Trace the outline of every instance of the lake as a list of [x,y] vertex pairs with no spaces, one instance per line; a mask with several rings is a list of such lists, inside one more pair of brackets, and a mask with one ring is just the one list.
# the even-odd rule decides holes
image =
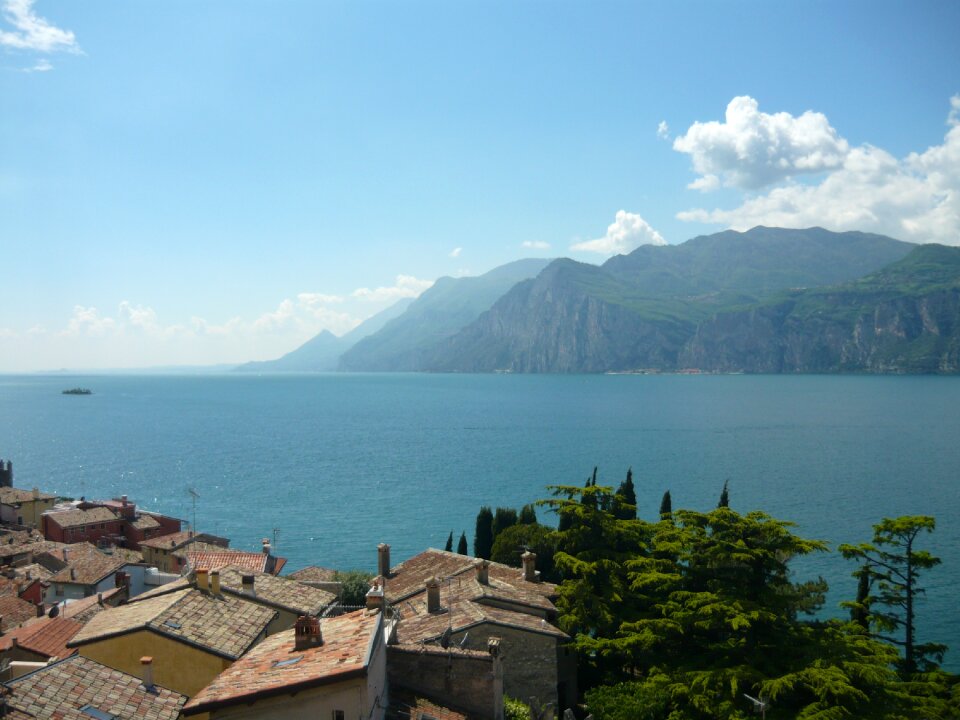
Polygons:
[[[731,507],[741,512],[757,510],[797,523],[797,533],[836,544],[869,540],[873,523],[888,515],[927,514],[937,517],[937,531],[922,541],[944,564],[925,575],[928,596],[920,608],[920,640],[945,642],[955,648],[946,664],[960,670],[960,623],[953,589],[960,579],[960,378],[861,376],[683,376],[333,374],[263,375],[182,375],[0,376],[0,456],[14,461],[15,484],[74,497],[105,498],[126,494],[143,507],[193,520],[192,487],[198,495],[195,510],[198,528],[230,537],[234,548],[259,550],[261,537],[277,538],[276,552],[290,560],[289,570],[309,564],[373,570],[378,542],[390,542],[395,562],[466,531],[471,544],[476,513],[481,505],[519,506],[548,496],[548,484],[583,484],[596,464],[599,483],[616,486],[632,466],[641,518],[655,519],[663,491],[670,489],[674,507],[707,510],[716,505],[724,480],[729,479]],[[826,612],[838,615],[837,602],[854,597],[853,565],[831,552],[794,564],[799,579],[823,575],[832,585]],[[92,396],[67,396],[61,390],[79,386],[92,388]]]

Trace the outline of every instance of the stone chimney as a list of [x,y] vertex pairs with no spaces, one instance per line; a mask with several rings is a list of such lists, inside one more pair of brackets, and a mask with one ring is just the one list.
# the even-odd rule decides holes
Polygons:
[[36,604],[36,616],[39,617],[43,617],[45,614],[44,606],[42,602]]
[[436,613],[440,611],[440,582],[435,576],[428,579],[425,584],[427,597],[427,609],[428,613]]
[[539,582],[539,573],[535,570],[536,554],[526,550],[521,556],[523,571],[523,577],[525,581],[532,582]]
[[77,577],[76,570],[75,568],[71,568],[70,571],[70,577],[71,581],[75,581]]
[[264,554],[270,556],[272,549],[269,538],[263,538],[261,542],[262,542],[262,550]]
[[69,553],[68,552],[68,548],[63,548],[62,551],[62,560],[65,562],[69,562],[68,557]]
[[212,594],[218,596],[221,594],[220,581],[220,574],[219,570],[214,570],[209,573],[210,586],[210,590]]
[[295,643],[294,650],[299,651],[306,650],[310,648],[318,647],[323,645],[322,631],[319,618],[312,616],[300,616],[295,623]]
[[384,578],[389,577],[390,571],[390,545],[385,543],[381,543],[377,546],[378,556],[378,575]]
[[255,576],[251,574],[246,574],[241,577],[242,592],[246,595],[254,597],[256,596],[255,583]]
[[208,570],[205,568],[200,568],[196,570],[197,588],[202,591],[205,592],[209,591],[209,585]]
[[482,559],[475,565],[477,579],[479,583],[486,585],[489,584],[489,561]]
[[142,678],[143,687],[149,692],[154,691],[153,668],[153,658],[150,656],[144,656],[140,658]]
[[374,579],[370,588],[366,594],[366,608],[369,610],[375,610],[382,611],[384,607],[384,592],[381,579],[378,577]]

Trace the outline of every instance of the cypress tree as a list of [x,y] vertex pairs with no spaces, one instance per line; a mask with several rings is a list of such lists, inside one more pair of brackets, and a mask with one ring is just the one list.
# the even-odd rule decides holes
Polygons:
[[615,510],[615,514],[618,519],[636,519],[637,515],[636,507],[637,503],[636,495],[632,477],[632,468],[628,470],[626,478],[620,485],[616,493],[619,503]]
[[474,556],[480,558],[489,559],[491,554],[494,539],[493,528],[493,513],[490,507],[484,505],[479,512],[476,521],[476,527],[474,541]]
[[[492,526],[493,540],[495,540],[498,534],[507,528],[517,524],[518,520],[518,516],[516,510],[512,508],[505,508],[497,507]],[[491,544],[491,552],[492,550],[492,542]]]
[[449,535],[445,545],[444,550],[451,553],[453,546],[453,535],[452,530]]
[[664,494],[661,501],[659,515],[662,520],[672,518],[672,503],[671,494],[668,489]]
[[717,507],[720,508],[729,508],[728,480],[725,480],[720,497]]
[[534,506],[533,504],[527,504],[521,509],[518,520],[519,524],[537,524],[537,519]]
[[462,533],[458,543],[457,549],[457,553],[463,555],[468,555],[468,542],[464,531]]

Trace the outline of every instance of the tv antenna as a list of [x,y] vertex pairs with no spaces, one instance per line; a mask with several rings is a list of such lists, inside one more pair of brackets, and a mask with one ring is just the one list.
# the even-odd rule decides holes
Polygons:
[[200,496],[198,492],[192,487],[188,487],[187,490],[192,499],[192,503],[193,519],[191,528],[194,537],[196,534],[196,501]]
[[280,532],[281,528],[274,527],[272,529],[273,543],[272,547],[274,552],[276,552],[277,544],[277,538]]
[[754,706],[754,712],[760,714],[764,720],[765,720],[765,712],[769,704],[768,701],[762,698],[758,699],[753,697],[748,694],[744,693],[744,696],[752,702]]

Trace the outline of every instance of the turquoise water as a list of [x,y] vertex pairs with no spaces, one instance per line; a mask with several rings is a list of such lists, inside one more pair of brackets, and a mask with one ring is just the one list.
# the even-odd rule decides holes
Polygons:
[[[872,524],[887,515],[932,514],[939,521],[928,547],[945,562],[927,575],[928,598],[921,609],[921,639],[945,642],[956,648],[949,666],[960,669],[960,623],[953,588],[960,580],[960,378],[835,376],[587,376],[325,374],[292,376],[0,376],[0,456],[14,460],[16,483],[70,496],[107,497],[125,493],[146,508],[191,519],[193,511],[187,487],[199,492],[196,513],[199,528],[229,536],[235,548],[254,549],[277,528],[277,550],[296,568],[307,564],[374,569],[377,542],[390,542],[395,561],[445,542],[448,532],[466,530],[471,543],[476,512],[481,504],[518,506],[545,496],[549,483],[581,484],[597,464],[601,484],[617,485],[632,465],[642,517],[654,518],[663,491],[670,488],[675,508],[708,509],[715,506],[724,479],[730,478],[731,507],[743,512],[758,509],[797,523],[799,534],[836,543],[869,540]],[[828,612],[855,592],[850,566],[833,553],[795,565],[801,577],[823,575],[831,584]],[[93,388],[92,396],[63,396],[60,390],[77,386]]]

